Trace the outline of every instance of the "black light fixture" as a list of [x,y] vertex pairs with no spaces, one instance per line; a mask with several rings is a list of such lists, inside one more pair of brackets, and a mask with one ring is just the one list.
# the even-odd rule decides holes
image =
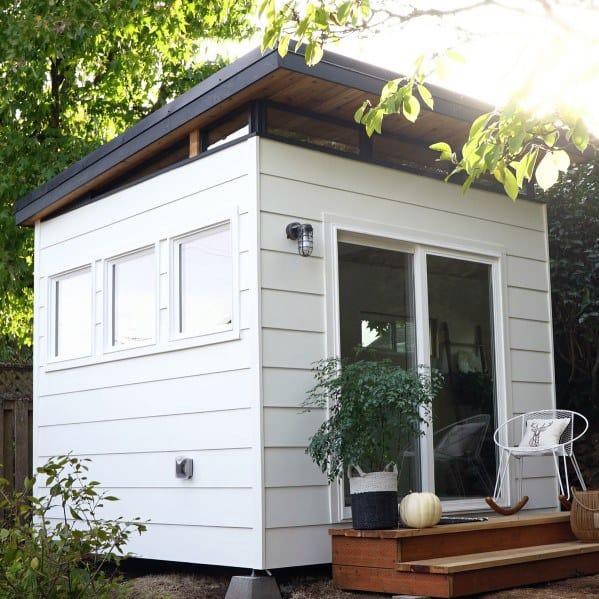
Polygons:
[[288,239],[294,240],[298,240],[298,253],[302,256],[306,257],[311,255],[313,250],[313,226],[310,224],[302,224],[298,222],[291,222],[286,227],[286,234]]

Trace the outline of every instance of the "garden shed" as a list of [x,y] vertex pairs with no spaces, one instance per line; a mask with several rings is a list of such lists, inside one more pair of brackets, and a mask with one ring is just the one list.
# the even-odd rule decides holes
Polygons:
[[[146,558],[264,569],[330,562],[329,527],[347,522],[349,508],[343,483],[331,485],[305,454],[306,443],[324,417],[323,410],[301,411],[316,360],[335,355],[350,356],[358,345],[406,367],[430,365],[444,372],[447,383],[433,407],[433,422],[419,442],[399,456],[402,488],[436,490],[447,513],[482,511],[497,469],[492,430],[512,415],[555,405],[545,205],[528,197],[513,203],[491,186],[462,193],[459,185],[443,183],[445,172],[428,145],[443,140],[460,147],[471,121],[489,107],[445,90],[432,88],[436,111],[425,110],[414,125],[393,116],[384,121],[383,134],[368,138],[352,116],[365,98],[375,99],[393,73],[328,52],[317,66],[308,68],[301,53],[253,52],[226,67],[29,194],[14,205],[17,223],[35,228],[34,395],[34,464],[67,452],[92,458],[91,476],[122,500],[110,506],[115,514],[150,519],[148,532],[132,540],[129,549]],[[551,460],[524,473],[530,508],[557,508],[557,486]],[[446,459],[453,425],[476,418],[476,455],[465,464]],[[514,493],[507,480],[504,497]]]

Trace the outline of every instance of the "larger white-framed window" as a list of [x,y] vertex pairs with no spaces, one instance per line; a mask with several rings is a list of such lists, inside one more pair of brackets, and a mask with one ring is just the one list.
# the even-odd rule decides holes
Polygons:
[[236,303],[235,299],[238,294],[235,283],[237,267],[234,258],[234,249],[232,223],[228,220],[192,232],[173,239],[172,244],[172,335],[173,339],[215,335],[234,330],[235,325]]
[[154,246],[149,246],[105,261],[106,277],[105,287],[106,291],[105,346],[107,351],[112,351],[155,344],[158,318],[157,299],[157,262]]
[[[433,421],[418,442],[410,444],[398,459],[404,463],[400,486],[438,492],[442,497],[445,511],[469,511],[485,507],[483,497],[492,492],[496,463],[492,433],[496,422],[504,419],[507,410],[506,357],[503,270],[506,258],[503,248],[482,242],[469,241],[332,215],[325,215],[326,252],[331,258],[327,263],[327,354],[345,356],[357,345],[366,346],[405,367],[419,365],[438,368],[446,375],[447,386],[433,408]],[[332,507],[341,519],[349,517],[350,512],[342,485],[332,486]],[[465,433],[482,432],[476,443],[466,443]],[[456,449],[463,445],[469,449],[461,453]]]
[[92,270],[90,264],[79,268],[50,277],[49,304],[49,362],[87,357],[92,354],[93,305]]

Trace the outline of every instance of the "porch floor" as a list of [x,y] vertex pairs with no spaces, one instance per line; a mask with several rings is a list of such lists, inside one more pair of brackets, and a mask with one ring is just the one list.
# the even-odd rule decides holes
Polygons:
[[402,529],[371,531],[362,531],[351,529],[331,529],[333,552],[333,583],[339,589],[439,597],[457,597],[577,576],[599,573],[599,543],[584,543],[576,540],[571,531],[568,512],[521,513],[511,516],[490,517],[488,521],[441,525],[424,529]]

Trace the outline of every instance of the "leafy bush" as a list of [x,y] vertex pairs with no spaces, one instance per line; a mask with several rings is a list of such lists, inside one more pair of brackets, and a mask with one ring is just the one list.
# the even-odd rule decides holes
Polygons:
[[0,598],[12,599],[113,598],[119,595],[119,581],[114,568],[125,555],[123,550],[131,533],[144,531],[146,527],[138,518],[131,522],[126,522],[121,518],[106,520],[100,518],[99,513],[105,502],[118,500],[98,490],[99,482],[87,480],[85,461],[69,455],[52,458],[37,470],[39,482],[45,485],[46,493],[38,497],[33,494],[35,479],[26,479],[24,492],[11,491],[6,480],[0,478]]
[[309,391],[305,407],[329,408],[329,416],[311,439],[306,451],[332,482],[339,475],[344,465],[356,464],[374,471],[380,471],[390,463],[397,463],[401,448],[407,449],[414,436],[422,434],[421,425],[426,423],[432,402],[440,390],[443,382],[442,374],[436,370],[419,373],[414,370],[405,370],[388,360],[370,360],[348,361],[333,358],[318,362],[314,370],[317,385]]

